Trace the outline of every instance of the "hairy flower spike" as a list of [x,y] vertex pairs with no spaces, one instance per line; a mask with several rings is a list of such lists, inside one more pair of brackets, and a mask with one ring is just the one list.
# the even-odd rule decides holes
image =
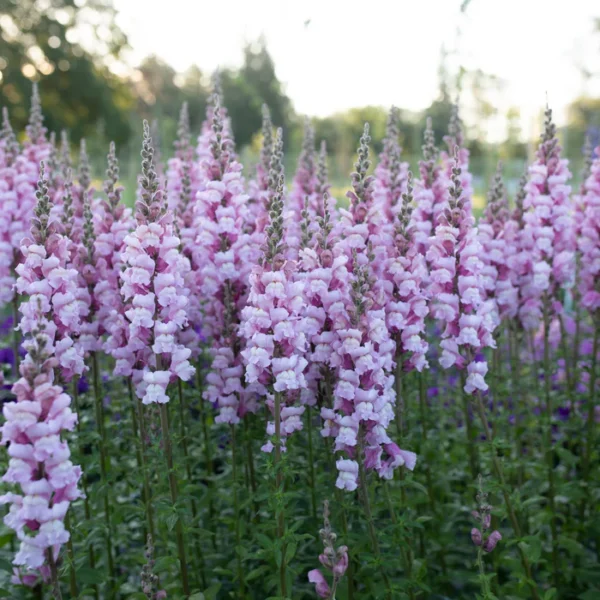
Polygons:
[[49,222],[51,209],[53,205],[48,194],[48,182],[45,176],[45,168],[43,160],[40,165],[40,170],[36,193],[35,194],[37,201],[34,211],[34,216],[32,220],[32,235],[37,243],[41,245],[45,243],[51,232],[51,227]]
[[91,183],[91,171],[88,154],[87,153],[86,142],[84,138],[82,138],[80,144],[80,150],[78,174],[78,180],[81,187],[82,202],[84,202]]
[[188,103],[184,101],[180,110],[177,132],[177,139],[175,142],[176,156],[182,160],[190,160],[191,156],[191,135]]
[[144,119],[143,124],[143,142],[141,154],[142,158],[142,172],[139,178],[139,182],[141,189],[141,200],[136,201],[136,218],[139,224],[156,222],[166,213],[166,207],[163,198],[163,193],[159,186],[159,181],[154,162],[154,150],[148,122]]
[[59,161],[59,165],[61,173],[64,179],[67,179],[68,172],[71,171],[73,166],[70,151],[70,145],[68,136],[68,132],[65,130],[61,130],[61,141]]
[[258,178],[258,182],[262,189],[267,189],[268,185],[268,174],[269,174],[273,148],[273,125],[271,119],[270,111],[267,105],[263,103],[262,108],[262,145],[260,154],[260,158]]
[[32,92],[30,113],[29,122],[26,128],[27,135],[31,143],[36,144],[40,144],[44,142],[45,138],[45,129],[43,125],[43,116],[41,106],[41,102],[39,94],[38,84],[34,82],[32,88]]
[[104,193],[107,195],[109,210],[114,217],[117,206],[120,205],[123,188],[118,186],[119,176],[119,164],[116,155],[116,148],[114,142],[110,142],[109,151],[107,158],[108,165],[106,171],[106,179],[104,180],[103,187]]
[[11,166],[14,162],[19,154],[20,150],[18,141],[10,123],[8,111],[7,107],[3,107],[2,112],[2,129],[0,132],[0,141],[4,144],[5,154],[6,166]]
[[455,146],[462,147],[464,142],[462,123],[459,113],[458,102],[452,105],[450,120],[448,127],[448,134],[444,139],[448,146],[450,153],[454,152]]
[[355,165],[356,171],[351,174],[353,192],[348,192],[347,195],[351,202],[352,208],[356,216],[357,222],[362,222],[366,218],[368,209],[371,203],[373,176],[366,176],[371,164],[369,157],[369,146],[371,139],[369,132],[369,124],[365,122],[363,133],[360,139],[360,144],[358,150],[358,159]]
[[268,179],[270,196],[269,207],[269,216],[270,222],[266,229],[266,247],[264,256],[264,260],[269,263],[273,263],[276,257],[283,255],[284,248],[283,241],[284,228],[283,209],[283,203],[285,179],[283,167],[283,133],[281,128],[278,128],[270,164],[269,177]]
[[65,180],[63,185],[64,189],[62,202],[63,202],[62,222],[65,235],[70,238],[73,232],[74,220],[74,215],[72,187],[73,187],[72,180],[72,173],[69,168],[65,173]]

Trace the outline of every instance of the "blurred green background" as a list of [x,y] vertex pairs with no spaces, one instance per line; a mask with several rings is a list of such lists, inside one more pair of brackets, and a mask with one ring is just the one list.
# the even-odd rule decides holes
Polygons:
[[[110,140],[116,141],[122,164],[122,174],[131,200],[137,168],[142,117],[158,123],[160,151],[165,159],[170,155],[176,133],[178,111],[183,101],[188,101],[193,131],[199,132],[210,88],[210,74],[195,66],[180,74],[156,56],[148,56],[137,67],[119,75],[109,66],[120,61],[128,43],[126,36],[115,23],[115,9],[110,0],[0,0],[0,104],[8,106],[14,128],[22,130],[26,122],[32,81],[39,81],[46,126],[53,131],[67,129],[74,148],[81,137],[86,137],[96,179],[101,179],[104,171],[104,157]],[[499,159],[503,161],[509,191],[513,191],[527,159],[532,157],[536,140],[525,140],[520,127],[518,106],[507,110],[505,140],[493,144],[486,141],[486,122],[498,113],[490,97],[497,82],[492,74],[462,69],[450,75],[446,65],[446,55],[441,51],[438,71],[439,87],[437,99],[421,111],[401,110],[404,156],[414,170],[417,166],[426,116],[431,116],[439,145],[446,130],[452,100],[458,94],[469,94],[475,109],[467,133],[476,193],[476,205],[484,203],[485,189]],[[240,68],[221,70],[224,100],[231,118],[238,151],[250,177],[260,147],[261,103],[266,102],[271,110],[274,123],[285,130],[287,178],[293,174],[301,143],[303,116],[297,114],[282,82],[278,80],[275,65],[264,38],[246,44]],[[330,156],[330,171],[334,192],[339,199],[347,186],[357,144],[365,120],[370,122],[375,152],[380,151],[389,107],[364,106],[313,120],[317,140],[326,139]],[[568,122],[559,131],[576,178],[581,166],[581,151],[587,131],[596,143],[600,129],[600,97],[580,97],[568,107]],[[83,29],[87,38],[84,50],[73,33]],[[600,60],[600,23],[595,24]],[[464,2],[460,10],[467,11],[469,2]]]

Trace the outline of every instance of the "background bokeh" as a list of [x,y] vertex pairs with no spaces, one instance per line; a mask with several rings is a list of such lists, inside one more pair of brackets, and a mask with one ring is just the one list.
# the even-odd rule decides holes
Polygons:
[[269,103],[275,124],[284,127],[288,173],[295,167],[302,135],[303,108],[310,112],[318,138],[327,140],[334,193],[346,187],[363,121],[371,122],[374,148],[379,151],[390,103],[400,107],[405,159],[417,166],[426,115],[431,117],[439,142],[446,129],[451,103],[459,97],[468,133],[478,206],[484,204],[483,191],[500,158],[511,192],[537,139],[546,97],[554,109],[564,147],[577,177],[586,132],[597,142],[600,134],[600,11],[593,2],[575,0],[559,11],[540,1],[494,3],[487,0],[441,0],[374,2],[345,1],[290,3],[268,1],[213,3],[183,1],[93,0],[0,0],[0,105],[8,105],[15,128],[22,131],[27,115],[32,80],[39,81],[47,127],[55,132],[66,128],[74,147],[86,136],[97,178],[102,177],[104,153],[110,140],[117,142],[126,182],[135,181],[142,117],[156,121],[155,130],[164,157],[171,154],[179,108],[184,100],[189,103],[192,127],[199,131],[214,69],[220,67],[225,102],[231,117],[238,150],[248,170],[258,154],[262,102]]

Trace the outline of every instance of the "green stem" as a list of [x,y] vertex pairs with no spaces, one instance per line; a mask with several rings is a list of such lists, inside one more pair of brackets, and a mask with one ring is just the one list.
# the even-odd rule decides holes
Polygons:
[[110,486],[108,485],[107,468],[106,435],[104,423],[104,418],[103,401],[100,386],[100,381],[98,357],[96,352],[92,352],[91,356],[93,385],[95,401],[96,421],[99,437],[100,465],[101,481],[103,489],[103,500],[106,523],[106,541],[109,577],[109,594],[112,598],[114,592],[115,574],[112,547],[112,538],[111,515],[109,494]]
[[57,566],[54,557],[54,553],[52,548],[47,549],[47,557],[50,571],[51,581],[53,593],[53,600],[62,600],[62,594],[61,592]]
[[414,600],[415,596],[414,592],[412,589],[412,555],[409,545],[408,552],[403,542],[406,542],[406,539],[397,542],[397,530],[398,522],[394,507],[390,495],[388,482],[384,481],[383,485],[386,501],[392,522],[394,526],[394,538],[395,542],[400,548],[404,564],[407,577],[409,581],[409,596],[410,600]]
[[548,500],[550,511],[553,574],[554,586],[560,590],[559,582],[560,578],[559,567],[557,521],[555,498],[554,455],[552,437],[552,417],[553,411],[551,397],[551,375],[550,352],[549,334],[550,324],[549,299],[545,297],[543,305],[544,339],[543,358],[546,426],[545,445],[545,452],[548,469],[548,481],[549,485],[548,494]]
[[477,552],[477,562],[479,569],[481,587],[483,596],[483,600],[488,600],[490,596],[490,590],[489,583],[485,575],[485,566],[483,558],[483,552],[482,545],[479,545]]
[[360,493],[372,548],[378,564],[386,589],[386,597],[390,600],[392,599],[392,593],[390,581],[385,570],[384,565],[381,559],[381,553],[375,529],[370,502],[366,472],[364,465],[363,455],[364,443],[364,433],[361,429],[360,438],[356,454],[357,461],[359,466],[359,485]]
[[[493,433],[490,429],[488,424],[483,401],[481,394],[477,391],[476,398],[476,407],[488,444],[495,473],[500,485],[508,515],[517,538],[521,538],[521,530],[518,519],[508,492],[502,464],[498,457],[494,443],[494,438]],[[525,572],[533,600],[539,600],[539,596],[535,582],[533,580],[531,566],[528,559],[520,545],[516,544],[520,555],[521,562]]]
[[586,447],[584,455],[583,471],[585,483],[589,483],[592,452],[594,445],[595,432],[596,426],[595,419],[596,397],[597,363],[597,355],[599,351],[600,337],[600,314],[596,319],[593,341],[593,347],[591,361],[591,366],[589,384],[589,389],[588,410],[586,428]]
[[309,466],[309,483],[311,492],[312,514],[315,521],[317,520],[317,504],[315,480],[314,462],[313,453],[313,443],[312,422],[311,407],[307,406],[307,411],[308,432],[307,430],[308,440]]
[[[138,472],[144,472],[143,462],[140,447],[140,440],[138,432],[138,423],[136,406],[131,384],[131,379],[128,379],[129,405],[131,414],[132,430],[133,438],[135,449],[137,468],[138,466]],[[144,482],[141,492],[142,499],[145,509],[148,503],[146,492],[146,486]],[[147,524],[144,524],[143,531],[143,540],[147,539],[148,532],[146,528]]]
[[67,543],[67,553],[70,565],[69,574],[69,584],[70,594],[72,598],[77,598],[78,594],[76,576],[73,543],[72,539],[73,537],[69,511],[65,516],[65,526],[69,533],[69,539]]
[[143,495],[144,497],[148,529],[153,540],[156,539],[155,535],[154,520],[151,491],[146,457],[147,455],[147,434],[143,403],[133,395],[132,384],[130,378],[129,383],[131,401],[136,403],[138,415],[140,431],[141,449],[140,453],[142,464],[143,481],[144,491]]
[[[187,480],[191,484],[192,482],[192,476],[187,439],[187,435],[185,423],[186,419],[186,408],[182,382],[179,378],[177,381],[178,395],[179,418],[180,424],[180,434],[181,442],[184,458]],[[206,587],[206,580],[204,570],[204,564],[205,564],[201,541],[199,540],[197,534],[194,537],[194,545],[200,564],[200,578],[203,587]],[[190,502],[194,527],[198,527],[198,512],[195,499],[192,497]]]
[[[274,396],[275,446],[274,466],[275,468],[276,478],[277,512],[276,510],[277,537],[280,543],[281,559],[279,573],[279,578],[280,594],[283,598],[287,598],[287,575],[285,533],[285,508],[283,472],[281,462],[281,393],[275,391]],[[281,497],[281,502],[278,501]]]
[[[72,383],[72,394],[76,413],[78,418],[76,426],[77,432],[77,438],[79,445],[79,454],[83,457],[83,451],[81,446],[82,442],[81,411],[79,404],[78,382],[78,378],[75,378]],[[83,493],[84,505],[84,515],[87,523],[91,523],[91,513],[89,501],[89,496],[87,488],[87,479],[85,471],[81,478],[81,484]],[[94,571],[96,567],[95,552],[92,542],[90,541],[88,549],[90,568]],[[97,584],[93,584],[94,594],[95,599],[99,600],[99,593]]]
[[477,450],[475,446],[475,431],[473,425],[472,416],[469,407],[469,398],[464,389],[466,381],[464,370],[461,370],[460,374],[461,386],[460,392],[462,397],[463,413],[465,421],[465,429],[467,437],[467,447],[469,458],[469,462],[472,479],[476,481],[479,470],[478,463]]
[[232,423],[231,428],[232,466],[232,477],[234,508],[235,530],[236,546],[235,551],[237,562],[239,589],[239,597],[243,600],[245,591],[244,574],[241,556],[241,518],[239,502],[238,480],[237,467],[237,450],[236,429]]
[[[212,456],[212,451],[209,433],[206,420],[204,401],[202,397],[201,390],[200,365],[196,367],[196,381],[200,396],[199,407],[200,417],[204,440],[204,452],[206,468],[208,479],[209,520],[211,524],[215,524],[215,517],[213,491],[213,482],[214,466]],[[217,551],[216,532],[213,532],[211,536],[212,544],[215,551]]]
[[[167,465],[170,492],[172,504],[175,511],[178,498],[178,492],[177,481],[174,467],[172,451],[172,443],[170,435],[168,417],[166,404],[160,404],[160,417],[163,443]],[[186,596],[190,594],[187,565],[183,532],[183,528],[181,518],[177,514],[176,529],[176,533],[181,580],[182,580],[183,591]]]

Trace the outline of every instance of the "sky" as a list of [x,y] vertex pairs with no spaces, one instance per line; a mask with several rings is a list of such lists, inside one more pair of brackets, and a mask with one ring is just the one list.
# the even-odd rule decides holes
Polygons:
[[353,107],[367,105],[396,106],[412,110],[422,110],[438,95],[438,70],[442,45],[446,48],[451,71],[463,66],[497,76],[502,86],[491,98],[501,114],[490,123],[489,138],[501,137],[506,130],[505,113],[511,105],[520,108],[523,133],[535,133],[547,97],[559,123],[564,122],[566,105],[582,93],[600,94],[600,76],[584,81],[578,66],[600,73],[600,34],[593,34],[594,18],[600,18],[599,0],[471,0],[465,13],[460,12],[461,0],[179,0],[115,0],[119,24],[128,36],[132,49],[128,61],[137,65],[146,56],[154,53],[181,72],[194,63],[207,73],[218,67],[236,67],[241,64],[243,45],[264,35],[278,75],[299,114],[324,116]]

